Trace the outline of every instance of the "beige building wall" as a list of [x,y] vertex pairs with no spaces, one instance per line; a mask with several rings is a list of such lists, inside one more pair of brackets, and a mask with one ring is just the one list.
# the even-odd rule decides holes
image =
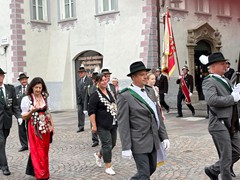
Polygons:
[[[90,50],[95,51],[103,55],[103,67],[108,67],[112,73],[112,77],[117,77],[120,81],[121,86],[126,86],[131,81],[126,76],[129,72],[129,65],[134,61],[144,59],[139,55],[146,49],[141,44],[149,35],[143,36],[143,30],[146,29],[147,24],[143,22],[143,19],[148,17],[151,12],[143,11],[144,7],[147,9],[156,9],[151,3],[156,1],[144,0],[118,0],[118,13],[111,14],[108,18],[96,15],[96,1],[76,1],[76,18],[71,21],[63,22],[59,22],[59,8],[57,0],[50,0],[48,14],[50,19],[48,24],[35,23],[31,21],[30,12],[30,0],[23,0],[20,7],[25,11],[21,14],[24,21],[22,26],[25,31],[23,37],[26,43],[23,47],[27,54],[22,58],[26,63],[24,69],[30,77],[30,81],[33,77],[40,76],[46,81],[50,94],[50,103],[53,110],[57,110],[72,109],[76,108],[76,71],[75,62],[78,56],[82,53]],[[172,23],[180,66],[181,67],[186,64],[194,69],[194,64],[189,56],[189,50],[187,46],[189,37],[188,30],[197,28],[204,24],[208,23],[214,30],[218,29],[221,36],[221,50],[227,59],[229,58],[234,68],[237,66],[236,61],[240,50],[239,31],[240,23],[239,4],[237,0],[233,2],[237,6],[231,6],[231,17],[223,17],[219,18],[217,15],[217,1],[211,1],[210,14],[198,16],[195,12],[195,1],[189,0],[185,0],[187,5],[184,11],[169,8],[172,18]],[[9,1],[0,1],[0,36],[6,36],[11,37],[10,21],[8,17],[10,16]],[[8,47],[6,55],[0,55],[0,65],[4,70],[8,71],[6,81],[13,84],[17,83],[14,79],[13,64],[11,60],[12,55],[10,48],[12,41]],[[177,66],[170,81],[170,88],[171,94],[176,94],[177,89],[175,84],[175,80],[178,76]],[[162,44],[163,27],[161,23],[160,28],[161,44]],[[169,97],[169,101],[175,101],[176,97],[174,95]],[[151,24],[153,19],[147,19]],[[162,14],[166,9],[161,9]]]
[[[10,24],[11,22],[10,17],[10,13],[9,2],[7,1],[0,1],[0,41],[0,68],[2,68],[8,74],[6,74],[4,82],[7,83],[11,83],[12,79],[11,80],[12,74],[12,69],[11,54],[12,56],[11,49],[11,35]],[[9,45],[1,45],[1,42],[2,38],[7,38],[9,43]]]

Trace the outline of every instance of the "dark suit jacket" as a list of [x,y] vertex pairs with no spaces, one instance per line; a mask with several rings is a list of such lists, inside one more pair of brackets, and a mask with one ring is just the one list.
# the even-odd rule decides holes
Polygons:
[[230,80],[231,80],[232,77],[235,71],[233,70],[235,69],[230,68],[229,69],[224,75],[224,76]]
[[157,76],[156,78],[156,82],[155,84],[159,89],[159,94],[169,93],[168,92],[168,81],[167,76],[166,76],[162,74],[161,75],[159,80]]
[[[189,74],[187,74],[184,78],[185,82],[187,86],[187,87],[192,94],[193,92],[193,76]],[[181,79],[177,79],[176,83],[179,84],[179,91],[182,91],[180,80]]]
[[13,115],[17,118],[21,118],[20,109],[18,105],[16,95],[14,86],[8,84],[4,84],[5,88],[5,98],[6,96],[5,102],[0,101],[0,129],[3,129],[3,127],[6,129],[10,129],[12,126],[12,115]]
[[21,107],[21,101],[24,96],[22,93],[22,85],[19,85],[15,87],[16,96],[17,100],[20,110],[21,111],[20,105]]
[[159,149],[159,143],[165,139],[168,139],[168,137],[159,108],[161,108],[157,104],[157,100],[154,91],[151,87],[145,86],[145,90],[148,95],[156,104],[159,117],[160,124],[160,128],[158,129],[156,120],[153,114],[149,110],[146,106],[133,96],[132,96],[128,90],[125,91],[118,95],[117,105],[118,109],[117,120],[118,118],[119,132],[122,145],[122,150],[129,150],[131,149],[133,153],[139,154],[144,153],[148,153],[152,152],[153,148]]
[[80,78],[77,83],[77,104],[82,106],[83,108],[84,106],[84,104],[85,96],[87,92],[88,86],[89,88],[92,84],[92,81],[90,77],[86,76],[84,80],[84,81],[83,83],[81,78]]

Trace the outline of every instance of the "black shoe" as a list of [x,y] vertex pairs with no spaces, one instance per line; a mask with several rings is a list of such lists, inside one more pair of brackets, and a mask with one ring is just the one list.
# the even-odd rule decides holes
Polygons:
[[209,119],[209,118],[208,114],[205,118],[205,119]]
[[7,176],[11,174],[11,173],[8,168],[5,169],[1,171],[3,171],[3,175]]
[[84,130],[84,128],[79,128],[77,131],[77,133],[85,131]]
[[28,150],[28,147],[21,147],[18,152],[20,152]]
[[180,118],[178,117],[183,117],[183,115],[178,115],[175,117]]
[[210,169],[208,168],[210,167],[205,167],[204,170],[207,176],[212,180],[218,180],[218,176],[215,175],[211,173]]
[[231,176],[234,177],[236,177],[236,175],[233,170],[233,167],[230,167]]
[[192,114],[192,116],[195,116],[195,111],[193,111]]
[[99,143],[98,142],[94,142],[92,145],[92,147],[95,147],[99,145]]
[[168,113],[169,113],[170,109],[170,108],[165,111]]

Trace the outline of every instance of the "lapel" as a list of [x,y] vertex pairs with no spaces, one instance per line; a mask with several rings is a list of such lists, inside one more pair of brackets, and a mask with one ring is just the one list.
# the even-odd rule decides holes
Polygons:
[[0,102],[4,105],[6,105],[6,101],[8,96],[8,88],[4,83],[5,91],[4,93],[3,91],[4,95],[4,99],[1,99]]

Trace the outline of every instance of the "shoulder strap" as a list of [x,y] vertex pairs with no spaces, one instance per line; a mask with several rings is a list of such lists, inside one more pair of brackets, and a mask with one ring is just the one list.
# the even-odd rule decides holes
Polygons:
[[228,85],[221,79],[213,75],[211,77],[217,81],[221,84],[231,93],[232,92],[232,88],[231,90],[230,85]]
[[131,95],[133,96],[146,106],[150,112],[154,115],[154,111],[153,110],[143,98],[138,94],[136,92],[129,88],[127,88]]

